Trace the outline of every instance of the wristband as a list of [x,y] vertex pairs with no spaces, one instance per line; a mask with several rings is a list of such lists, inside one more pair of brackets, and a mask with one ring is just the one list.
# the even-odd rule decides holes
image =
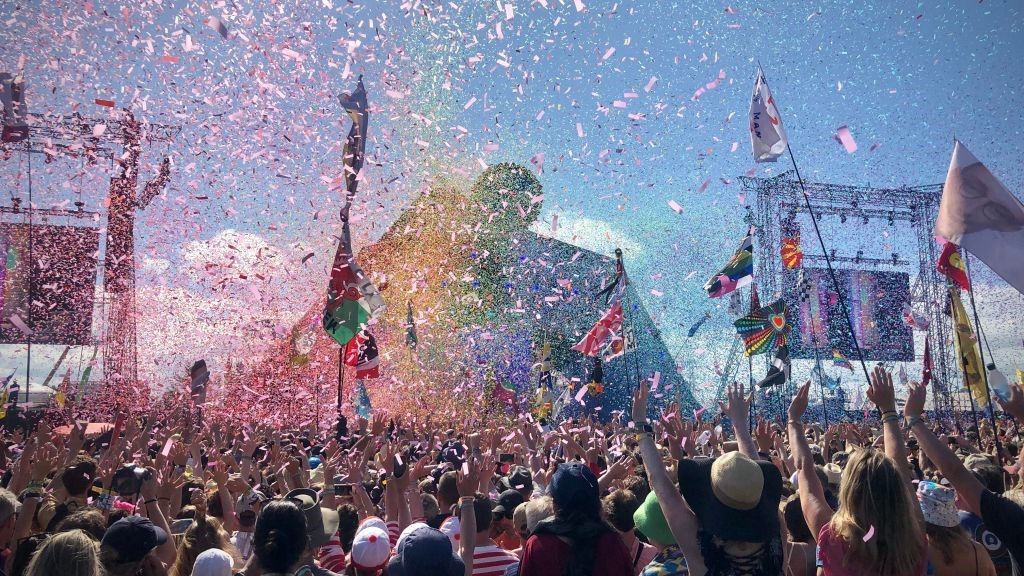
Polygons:
[[459,498],[459,504],[460,506],[471,505],[474,503],[475,497],[473,496],[465,496]]
[[156,502],[159,500],[154,498],[155,499],[149,499],[144,501],[144,505],[148,505],[152,503]]
[[788,424],[793,424],[801,426],[803,426],[804,422],[800,419],[788,419]]
[[906,419],[905,428],[909,431],[917,424],[925,421],[923,416],[919,415],[914,415],[916,416],[911,416]]
[[882,423],[897,422],[899,418],[895,411],[883,414],[882,419]]
[[885,416],[891,415],[898,416],[897,412],[893,409],[894,410],[886,410],[881,413],[881,416],[884,421]]

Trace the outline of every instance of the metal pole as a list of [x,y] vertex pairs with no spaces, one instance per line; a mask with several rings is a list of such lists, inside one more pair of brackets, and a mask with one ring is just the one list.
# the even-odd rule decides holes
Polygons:
[[748,356],[748,390],[751,396],[750,411],[748,416],[749,420],[749,426],[750,430],[754,430],[754,416],[756,413],[756,395],[754,391],[754,384],[752,372],[752,356]]
[[[812,206],[789,143],[787,138],[786,148],[798,180],[808,213],[810,214],[816,235],[822,250],[824,259],[831,279],[841,305],[843,313],[849,327],[851,340],[858,355],[858,358],[866,379],[870,384],[870,376],[864,360],[862,351],[857,340],[853,324],[843,295],[839,288],[838,282],[817,223],[817,218],[813,210]],[[766,78],[759,64],[760,75]],[[778,118],[781,124],[781,111]]]
[[339,415],[342,413],[344,379],[344,349],[339,347],[338,362],[337,400],[337,411]]
[[28,248],[28,300],[27,325],[30,331],[27,335],[26,379],[25,386],[25,397],[26,407],[29,400],[31,360],[32,344],[32,328],[33,324],[32,315],[34,295],[33,288],[33,246],[34,242],[33,227],[33,202],[32,183],[31,160],[31,153],[27,152],[28,198],[29,247]]

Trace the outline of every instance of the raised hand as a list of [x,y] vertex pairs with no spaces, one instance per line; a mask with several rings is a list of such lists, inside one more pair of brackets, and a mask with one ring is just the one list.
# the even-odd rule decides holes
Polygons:
[[728,387],[727,397],[728,405],[719,402],[720,407],[722,412],[728,415],[734,428],[742,427],[743,430],[747,430],[749,426],[750,396],[752,395],[752,390],[750,395],[746,394],[742,383],[735,382]]
[[1011,384],[1009,388],[1009,397],[1005,401],[997,396],[997,401],[1004,410],[1012,415],[1019,420],[1024,419],[1024,391],[1019,384]]
[[891,374],[880,365],[876,365],[871,375],[870,382],[867,392],[867,396],[882,412],[895,411],[895,393]]
[[649,388],[645,382],[641,381],[632,394],[632,407],[631,414],[633,422],[643,423],[647,422],[647,415]]
[[773,445],[773,431],[770,423],[762,418],[758,418],[755,431],[755,439],[758,447],[761,452],[769,452]]
[[790,421],[799,421],[802,417],[808,405],[809,390],[811,382],[808,380],[800,387],[794,396],[788,409],[788,417]]
[[908,394],[906,403],[904,409],[904,415],[908,418],[915,416],[919,416],[923,413],[927,395],[927,387],[917,382],[910,382],[908,389]]

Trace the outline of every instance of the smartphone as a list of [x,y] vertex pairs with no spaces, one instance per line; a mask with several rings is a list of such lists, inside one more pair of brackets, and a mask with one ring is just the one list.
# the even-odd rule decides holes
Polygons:
[[334,497],[351,498],[352,496],[352,490],[353,488],[352,484],[334,484]]

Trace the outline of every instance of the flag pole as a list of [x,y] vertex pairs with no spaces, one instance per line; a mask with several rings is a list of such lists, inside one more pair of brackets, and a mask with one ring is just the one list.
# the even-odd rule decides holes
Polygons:
[[[819,392],[823,413],[823,418],[826,431],[829,427],[829,423],[825,398],[823,379],[823,369],[821,365],[817,346],[815,346],[814,350],[819,383]],[[813,333],[813,325],[812,327],[812,335]]]
[[[983,380],[985,385],[985,391],[989,404],[989,412],[990,422],[993,428],[993,434],[997,451],[997,464],[1002,466],[1002,448],[998,433],[998,429],[995,417],[992,396],[989,385],[987,365],[985,361],[983,346],[981,346],[982,336],[980,320],[976,307],[973,288],[974,282],[971,276],[970,259],[965,248],[963,251],[963,259],[965,263],[969,288],[968,292],[974,318],[977,334],[979,355],[981,360]],[[994,367],[994,359],[989,348],[989,357],[992,361]],[[979,430],[979,442],[980,440],[980,428]]]
[[342,412],[344,377],[344,360],[343,356],[344,352],[343,348],[339,347],[338,362],[339,362],[337,386],[337,411],[340,416]]
[[[845,299],[839,288],[838,281],[817,223],[817,217],[812,206],[793,154],[788,138],[786,138],[786,149],[797,177],[802,194],[805,201],[805,205],[811,217],[815,233],[821,247],[826,265],[850,331],[851,340],[858,355],[858,359],[868,383],[870,383],[870,376],[864,360],[863,353],[859,345]],[[758,68],[761,75],[766,81],[766,74],[758,61]],[[781,112],[776,109],[779,115],[779,121],[781,124]]]
[[752,431],[754,428],[754,416],[756,413],[756,395],[754,389],[754,384],[752,372],[752,356],[748,356],[748,386],[751,400],[750,404],[749,421],[749,427]]

